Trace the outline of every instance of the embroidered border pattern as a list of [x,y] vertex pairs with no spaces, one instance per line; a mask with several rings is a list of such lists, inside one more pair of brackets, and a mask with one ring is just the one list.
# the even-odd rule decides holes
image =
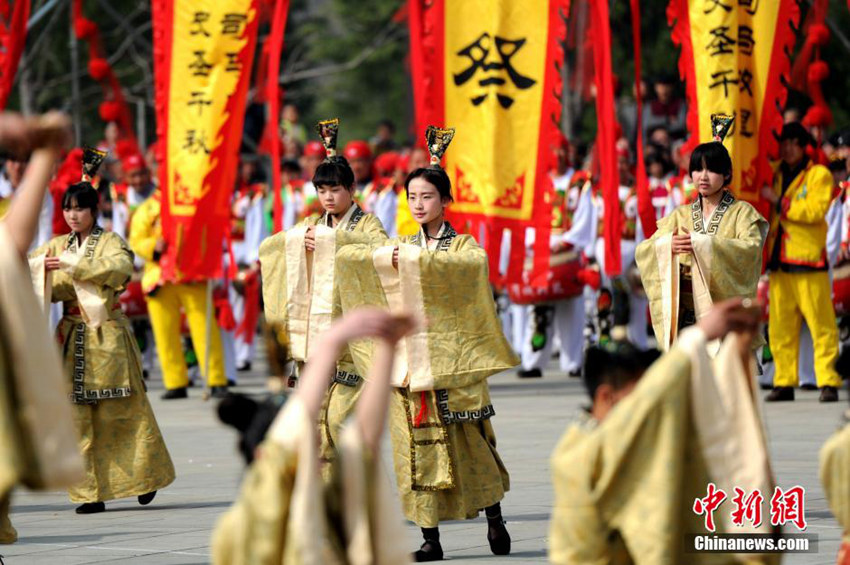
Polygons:
[[358,386],[363,379],[357,374],[346,371],[341,370],[337,370],[333,378],[334,382],[347,386],[351,387]]
[[346,228],[346,232],[354,232],[356,227],[365,215],[362,209],[358,205],[352,215]]
[[[438,245],[436,249],[438,251],[446,251],[450,248],[451,244],[458,234],[449,222],[445,222],[446,227],[445,234],[441,237]],[[421,245],[421,237],[422,231],[421,229],[411,237],[410,243],[417,246]]]
[[702,205],[701,197],[696,198],[691,206],[692,212],[693,229],[697,233],[712,235],[716,234],[723,216],[735,201],[734,197],[729,191],[725,191],[717,207],[713,213],[706,229],[703,222]]
[[437,403],[442,419],[445,424],[465,423],[482,421],[490,418],[494,416],[495,412],[493,405],[489,404],[478,410],[456,412],[452,412],[449,407],[449,397],[448,390],[445,389],[435,390]]

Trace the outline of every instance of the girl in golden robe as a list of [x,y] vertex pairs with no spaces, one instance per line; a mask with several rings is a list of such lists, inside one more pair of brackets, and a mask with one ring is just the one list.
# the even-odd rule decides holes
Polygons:
[[128,320],[119,307],[118,299],[133,271],[133,254],[120,236],[103,230],[96,222],[98,195],[87,181],[68,187],[62,202],[65,219],[73,231],[68,235],[55,237],[32,254],[33,259],[43,258],[47,291],[52,294],[52,302],[63,302],[63,316],[57,328],[57,337],[63,353],[65,373],[71,379],[73,411],[86,471],[85,480],[69,489],[71,501],[82,503],[75,511],[79,514],[103,512],[107,500],[136,496],[141,505],[149,505],[158,490],[170,484],[175,478],[174,468],[147,397],[142,378],[141,357]]
[[[317,125],[329,156],[317,167],[312,180],[325,213],[317,218],[309,218],[288,231],[279,233],[264,240],[259,251],[266,322],[283,324],[288,331],[293,358],[300,367],[308,358],[318,337],[340,313],[338,298],[339,292],[351,282],[347,279],[338,277],[335,272],[336,252],[345,245],[377,243],[387,239],[386,232],[377,217],[363,212],[355,201],[354,173],[345,158],[335,154],[339,120],[330,120]],[[362,384],[362,379],[355,369],[347,349],[343,349],[322,418],[322,456],[330,460],[340,426],[352,411]]]
[[[345,316],[317,338],[316,347],[303,371],[298,388],[272,423],[247,474],[237,501],[219,521],[213,536],[213,564],[220,565],[341,565],[347,564],[402,565],[408,562],[403,521],[378,461],[381,437],[385,425],[395,347],[399,340],[413,328],[414,319],[411,315],[394,316],[382,309],[364,308]],[[372,337],[379,340],[375,360],[352,422],[342,432],[328,481],[323,482],[319,470],[318,441],[315,424],[324,403],[329,382],[335,373],[338,356],[350,340]]]
[[[410,308],[427,318],[429,326],[401,341],[392,384],[396,388],[391,399],[390,422],[397,482],[405,516],[420,527],[425,541],[415,555],[418,562],[442,560],[443,552],[439,539],[439,521],[473,519],[484,509],[488,520],[487,538],[493,554],[502,555],[510,553],[510,537],[502,520],[500,502],[509,487],[509,476],[496,449],[496,439],[490,419],[495,414],[486,378],[520,363],[501,330],[488,278],[488,262],[486,254],[470,235],[459,235],[443,216],[452,199],[451,181],[438,164],[454,131],[430,128],[427,135],[432,165],[411,171],[404,185],[410,210],[421,230],[415,235],[392,239],[383,247],[350,246],[337,253],[338,276],[353,280],[350,292],[342,292],[341,303],[345,311],[362,304],[388,305],[392,312]],[[350,347],[357,367],[369,366],[370,345],[357,342]]]
[[736,199],[728,189],[732,174],[732,163],[728,153],[719,140],[697,146],[690,157],[689,172],[699,195],[691,204],[679,206],[669,215],[661,219],[653,236],[637,247],[636,258],[644,288],[649,299],[653,327],[659,348],[665,351],[669,349],[681,329],[694,324],[716,302],[735,297],[755,298],[762,262],[762,249],[769,225],[750,204]]

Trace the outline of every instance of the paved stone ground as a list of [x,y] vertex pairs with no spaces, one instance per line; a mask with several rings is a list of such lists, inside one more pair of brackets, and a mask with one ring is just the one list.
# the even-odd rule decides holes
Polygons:
[[[13,498],[12,518],[21,538],[16,545],[0,547],[7,565],[147,564],[189,565],[209,563],[210,532],[218,516],[229,506],[237,491],[243,469],[235,450],[235,435],[216,421],[213,402],[202,402],[200,389],[192,389],[190,400],[164,402],[158,399],[162,387],[154,374],[150,397],[177,469],[177,482],[160,493],[149,507],[140,507],[134,499],[108,503],[106,513],[90,516],[77,516],[64,493],[36,493],[19,490]],[[512,372],[491,379],[492,395],[498,413],[494,421],[501,454],[511,474],[512,488],[502,506],[513,540],[513,555],[499,559],[491,555],[485,538],[486,523],[483,517],[473,521],[448,523],[440,528],[447,559],[469,563],[545,563],[548,522],[552,501],[548,455],[585,397],[579,381],[551,371],[542,379],[519,381]],[[809,532],[819,535],[820,545],[818,554],[786,556],[784,564],[834,564],[841,530],[827,509],[818,478],[818,449],[834,430],[847,401],[831,406],[818,405],[816,392],[799,392],[795,403],[768,406],[766,412],[776,471],[780,486],[805,485]],[[242,378],[242,391],[261,392],[264,367]],[[408,539],[412,551],[420,543],[419,531],[411,524]],[[385,453],[388,470],[390,466],[389,452]]]

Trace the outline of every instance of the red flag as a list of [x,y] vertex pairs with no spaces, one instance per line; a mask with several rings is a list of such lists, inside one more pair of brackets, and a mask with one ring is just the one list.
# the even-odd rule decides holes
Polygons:
[[26,41],[27,27],[30,11],[30,0],[16,0],[10,16],[9,0],[0,0],[0,110],[5,108],[14,83],[17,70]]
[[640,0],[631,0],[631,11],[635,68],[636,127],[637,166],[636,171],[636,190],[638,205],[638,213],[645,238],[651,237],[656,230],[656,214],[652,203],[644,159],[643,127],[642,122],[643,106],[641,86],[641,37]]
[[269,63],[265,86],[267,102],[269,106],[268,132],[271,145],[272,179],[273,209],[273,224],[275,233],[283,229],[283,205],[281,191],[281,176],[280,172],[281,144],[280,135],[278,129],[280,109],[280,89],[279,84],[280,62],[283,45],[289,6],[289,0],[276,0],[271,32],[269,40]]
[[616,133],[617,127],[614,107],[613,74],[611,63],[611,42],[608,0],[592,0],[590,4],[591,28],[593,36],[593,46],[596,92],[596,103],[598,126],[596,146],[599,163],[599,176],[604,205],[604,215],[603,236],[605,244],[605,271],[610,277],[621,274],[621,230],[619,184],[616,149]]

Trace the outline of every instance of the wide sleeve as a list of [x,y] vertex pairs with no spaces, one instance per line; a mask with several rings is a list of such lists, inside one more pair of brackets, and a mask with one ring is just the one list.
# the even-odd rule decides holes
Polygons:
[[287,278],[286,257],[286,232],[280,232],[262,241],[259,250],[259,258],[261,269],[262,288],[265,316],[268,323],[286,323],[286,316]]
[[807,224],[819,223],[824,221],[832,199],[833,187],[833,179],[829,170],[822,166],[815,165],[806,173],[807,177],[804,181],[805,185],[790,199],[786,196],[783,200],[790,200],[788,207],[782,214],[782,218],[795,222]]
[[[50,288],[51,302],[62,302],[76,300],[76,295],[72,278],[65,272],[61,270],[52,271],[50,278]],[[55,257],[60,255],[63,249],[67,236],[57,237],[33,250],[29,255],[30,258],[36,258],[49,253],[50,255]]]
[[237,501],[219,520],[213,533],[212,560],[215,565],[283,565],[291,499],[295,483],[297,460],[295,452],[272,441],[266,441],[261,447],[261,455],[252,465],[245,477]]
[[158,233],[154,226],[158,216],[158,212],[148,200],[141,204],[134,212],[130,224],[129,237],[128,242],[133,251],[146,261],[153,261],[155,248],[158,238]]
[[701,266],[707,266],[711,279],[709,283],[710,294],[714,302],[734,297],[753,297],[756,293],[762,265],[762,250],[768,227],[767,223],[751,205],[741,202],[739,211],[734,220],[734,231],[721,230],[717,235],[711,236],[693,233],[691,235],[695,255]]
[[820,452],[820,479],[830,508],[842,529],[843,540],[845,544],[850,543],[850,479],[850,427],[848,423],[843,429],[836,433],[825,443]]
[[105,286],[119,291],[123,289],[133,273],[133,263],[134,255],[126,243],[118,236],[109,232],[104,232],[101,244],[104,248],[95,258],[89,258],[71,253],[63,253],[62,260],[63,270],[69,274],[72,279],[81,282],[88,282],[98,286]]
[[379,218],[372,214],[367,214],[362,217],[359,223],[356,230],[351,232],[339,230],[336,230],[337,249],[345,245],[358,244],[366,244],[377,245],[382,244],[388,240],[387,234]]

